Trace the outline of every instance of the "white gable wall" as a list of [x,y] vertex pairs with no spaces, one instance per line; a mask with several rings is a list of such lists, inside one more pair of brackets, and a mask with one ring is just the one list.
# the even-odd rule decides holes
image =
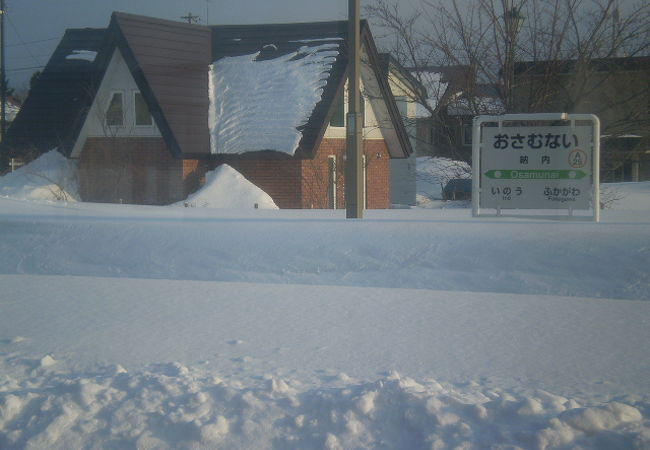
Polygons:
[[[363,139],[385,139],[388,146],[399,146],[399,142],[390,118],[385,100],[382,95],[374,71],[369,65],[366,51],[363,48],[361,56],[361,91],[365,100],[365,124],[363,130]],[[346,134],[345,127],[334,127],[329,124],[324,136],[326,138],[345,138]],[[348,110],[348,83],[346,82],[344,89],[344,108],[346,115]]]
[[[391,158],[391,203],[395,205],[416,205],[416,166],[417,162],[414,150],[408,158],[400,159]],[[398,103],[398,108],[402,117],[412,148],[416,149],[416,127],[417,105],[415,101],[415,94],[401,78],[398,74],[392,73],[389,68],[388,79],[388,84],[395,98],[400,97],[405,98],[405,104]]]
[[[120,51],[116,48],[102,81],[72,152],[72,157],[78,157],[88,137],[161,137],[160,131],[152,119],[152,125],[144,126],[135,126],[135,95],[139,90]],[[123,126],[110,126],[106,124],[106,111],[114,92],[121,92],[123,100]]]

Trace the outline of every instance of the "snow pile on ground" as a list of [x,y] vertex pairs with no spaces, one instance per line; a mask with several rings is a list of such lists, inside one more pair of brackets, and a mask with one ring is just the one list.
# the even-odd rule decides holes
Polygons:
[[646,448],[650,442],[650,380],[647,376],[649,301],[622,300],[389,289],[109,278],[0,275],[4,296],[0,327],[0,448],[195,448],[199,446],[231,448],[466,448]]
[[75,201],[79,200],[77,171],[75,162],[64,157],[56,150],[51,150],[28,164],[19,168],[13,172],[0,177],[0,196],[24,200],[56,200]]
[[278,209],[270,196],[264,192],[227,164],[222,164],[214,170],[207,173],[205,184],[197,191],[189,196],[186,200],[176,203],[175,206],[196,207],[217,208],[250,209],[256,208],[263,209]]
[[[417,188],[416,201],[418,206],[427,208],[439,206],[439,202],[434,201],[442,199],[442,190],[450,180],[460,178],[471,178],[471,167],[465,162],[452,160],[447,158],[437,157],[418,157],[416,171],[416,190]],[[468,202],[450,202],[450,204],[458,204],[466,206]]]
[[[273,150],[293,155],[302,137],[298,127],[305,125],[315,106],[319,102],[331,68],[339,53],[339,44],[330,42],[317,45],[305,45],[295,52],[280,55],[270,59],[258,59],[261,53],[223,58],[216,61],[210,66],[209,76],[210,98],[209,121],[212,153],[238,154],[252,151]],[[268,49],[275,48],[269,44]]]
[[[566,218],[504,217],[471,218],[470,210],[422,209],[367,211],[363,221],[344,220],[344,211],[177,208],[129,205],[27,202],[0,197],[0,449],[45,448],[499,448],[503,449],[650,448],[650,328],[650,208],[650,202],[635,202],[635,209],[603,211],[601,224]],[[629,199],[642,186],[622,184],[619,188]]]
[[639,409],[619,402],[586,407],[573,400],[540,390],[529,396],[495,389],[482,389],[479,385],[454,386],[431,379],[420,382],[394,373],[372,382],[355,382],[344,377],[328,388],[305,388],[299,381],[266,376],[260,386],[252,387],[222,380],[217,374],[186,367],[178,363],[169,363],[141,373],[130,373],[117,366],[103,372],[82,375],[57,372],[48,366],[33,369],[43,377],[49,373],[47,384],[24,396],[8,394],[0,402],[3,413],[0,417],[0,444],[4,448],[224,448],[241,449],[290,448],[294,449],[393,448],[409,449],[486,448],[492,443],[501,443],[509,448],[627,448],[644,449],[650,447],[650,432]]

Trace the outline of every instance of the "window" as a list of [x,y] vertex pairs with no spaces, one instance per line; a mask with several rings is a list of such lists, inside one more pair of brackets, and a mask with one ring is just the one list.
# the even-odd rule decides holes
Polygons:
[[135,126],[149,126],[153,125],[153,120],[146,103],[141,93],[139,92],[134,92],[135,114]]
[[[346,127],[346,117],[347,105],[344,98],[343,92],[342,91],[335,101],[334,112],[332,116],[330,121],[330,125],[334,127]],[[366,117],[365,113],[366,107],[366,99],[361,95],[360,104],[360,108],[361,120],[362,126],[366,127]]]
[[341,93],[335,100],[334,112],[330,121],[330,125],[334,127],[345,127],[345,110],[343,90]]
[[462,127],[462,142],[464,146],[471,146],[472,144],[472,125],[468,124],[463,124]]
[[328,205],[330,209],[337,209],[337,177],[336,156],[331,154],[328,158]]
[[106,124],[109,126],[123,126],[124,122],[123,113],[123,94],[120,92],[114,92],[109,103],[106,113]]
[[408,118],[408,112],[407,114],[408,106],[408,98],[405,96],[395,96],[395,101],[398,108],[399,113],[403,120]]

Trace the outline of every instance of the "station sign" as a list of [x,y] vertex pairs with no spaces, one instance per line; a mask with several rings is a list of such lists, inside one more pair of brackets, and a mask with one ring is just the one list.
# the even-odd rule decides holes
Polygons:
[[598,186],[598,127],[596,116],[558,114],[518,115],[480,116],[474,122],[473,191],[473,207],[476,216],[481,208],[496,209],[499,213],[503,209],[534,209],[593,210],[596,218],[598,208],[598,191],[594,186]]

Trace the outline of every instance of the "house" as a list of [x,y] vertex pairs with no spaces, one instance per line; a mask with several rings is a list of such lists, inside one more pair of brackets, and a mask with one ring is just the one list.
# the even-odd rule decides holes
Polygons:
[[[84,201],[166,204],[183,199],[202,185],[206,172],[226,162],[273,198],[280,208],[344,208],[345,124],[347,61],[347,21],[312,23],[236,26],[203,26],[114,12],[108,28],[68,30],[41,75],[7,137],[13,154],[37,154],[57,146],[63,154],[79,161],[80,193]],[[367,63],[361,73],[364,113],[363,141],[366,208],[387,208],[390,204],[390,161],[394,158],[407,158],[411,153],[409,139],[386,80],[381,73],[377,51],[367,23],[362,22],[362,54]]]
[[650,81],[650,56],[638,57],[618,57],[593,59],[585,61],[567,60],[520,62],[515,65],[515,105],[518,111],[584,113],[594,114],[599,117],[601,124],[601,181],[612,182],[650,180]]
[[10,94],[6,99],[5,106],[5,120],[7,128],[12,124],[21,108],[21,104],[20,100]]
[[[425,90],[421,83],[389,53],[381,53],[380,57],[382,72],[385,76],[395,101],[410,142],[411,148],[415,150],[417,139],[417,126],[418,99],[425,95]],[[395,205],[416,205],[416,155],[413,151],[408,158],[391,158],[391,203]]]
[[427,89],[427,95],[421,102],[426,104],[425,111],[419,115],[417,127],[417,138],[416,148],[417,154],[442,157],[470,162],[472,153],[472,128],[473,118],[479,114],[502,114],[504,109],[497,90],[493,85],[477,83],[475,69],[471,66],[460,66],[424,66],[411,69]]

